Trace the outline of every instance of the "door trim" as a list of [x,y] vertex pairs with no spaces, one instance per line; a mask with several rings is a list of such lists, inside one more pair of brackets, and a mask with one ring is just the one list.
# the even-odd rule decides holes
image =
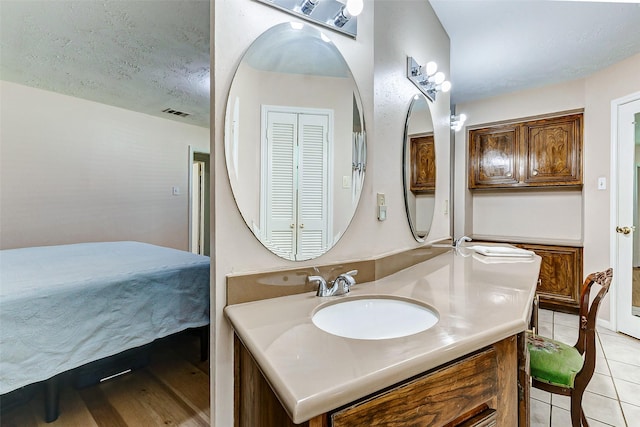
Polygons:
[[[610,259],[615,271],[619,263],[617,247],[617,233],[614,231],[617,225],[618,213],[618,196],[617,191],[618,183],[617,168],[619,151],[618,148],[619,142],[618,133],[619,117],[618,110],[620,106],[631,102],[640,100],[640,91],[615,99],[611,101],[611,148],[610,171]],[[610,297],[609,303],[610,309],[610,317],[608,322],[599,318],[597,323],[614,331],[618,331],[618,299],[619,293],[616,286],[612,286],[609,293]]]

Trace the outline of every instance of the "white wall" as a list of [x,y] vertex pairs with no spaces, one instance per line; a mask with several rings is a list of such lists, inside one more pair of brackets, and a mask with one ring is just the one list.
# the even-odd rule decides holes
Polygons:
[[[314,260],[297,263],[286,261],[267,251],[255,238],[246,226],[235,205],[224,160],[224,117],[227,99],[234,72],[244,52],[254,39],[273,25],[296,19],[291,16],[253,0],[221,0],[212,3],[214,33],[212,67],[214,72],[212,103],[212,150],[215,160],[214,196],[215,212],[214,238],[215,242],[213,301],[215,329],[214,333],[211,400],[214,426],[233,426],[233,336],[222,310],[226,302],[225,276],[230,273],[270,270],[373,257],[402,250],[416,246],[405,216],[402,183],[402,148],[405,117],[411,98],[417,91],[406,78],[406,56],[411,55],[423,63],[433,59],[449,75],[449,40],[428,3],[409,0],[380,0],[365,2],[365,10],[358,18],[358,37],[354,39],[323,29],[341,51],[357,82],[363,103],[368,147],[367,170],[361,200],[351,225],[337,245],[324,255]],[[442,204],[449,194],[448,133],[449,96],[440,96],[433,112],[438,142],[438,159],[446,163],[438,171],[438,198]],[[449,237],[449,216],[441,213],[434,222],[432,238]],[[376,192],[386,192],[389,218],[382,223],[376,220]]]
[[[135,240],[179,249],[188,250],[188,208],[189,144],[199,151],[209,151],[209,130],[55,93],[0,80],[1,103],[0,108],[0,245],[1,249],[96,241]],[[180,195],[172,196],[171,186],[180,187]]]
[[[584,107],[584,127],[583,170],[584,184],[582,192],[560,193],[512,193],[492,194],[471,193],[467,188],[467,163],[468,143],[465,130],[455,134],[455,188],[456,212],[454,226],[456,236],[464,234],[476,234],[512,237],[537,237],[546,239],[577,240],[584,245],[584,274],[602,270],[612,265],[610,240],[613,232],[610,221],[611,189],[597,190],[597,177],[605,177],[611,183],[611,101],[640,90],[640,55],[636,55],[597,73],[582,79],[457,105],[456,112],[468,114],[467,126],[575,109]],[[610,322],[609,297],[601,307],[600,318]]]

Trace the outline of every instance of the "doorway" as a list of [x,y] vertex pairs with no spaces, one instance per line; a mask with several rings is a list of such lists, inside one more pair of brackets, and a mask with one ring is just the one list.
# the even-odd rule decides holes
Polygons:
[[635,232],[638,226],[638,204],[640,153],[640,92],[612,102],[612,108],[614,131],[614,143],[615,155],[612,163],[616,184],[612,195],[615,199],[613,220],[616,233],[614,239],[616,288],[616,330],[640,339],[640,266],[639,233]]
[[210,256],[210,207],[209,203],[210,185],[210,156],[208,153],[194,152],[192,151],[190,156],[191,172],[189,183],[190,204],[189,209],[190,213],[189,218],[189,245],[190,251],[197,254]]

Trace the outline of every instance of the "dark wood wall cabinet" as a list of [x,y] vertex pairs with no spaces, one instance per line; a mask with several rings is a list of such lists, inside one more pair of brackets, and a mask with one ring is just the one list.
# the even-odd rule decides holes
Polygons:
[[435,156],[434,135],[425,135],[423,136],[415,136],[410,138],[410,144],[411,162],[410,160],[411,173],[410,190],[414,193],[431,193],[435,192],[436,173]]
[[580,287],[583,280],[583,248],[579,247],[533,244],[513,243],[514,246],[533,251],[542,258],[537,288],[536,292],[539,297],[539,304],[540,308],[577,314],[579,310]]
[[498,125],[469,131],[469,189],[499,189],[555,187],[571,187],[582,188],[583,113]]

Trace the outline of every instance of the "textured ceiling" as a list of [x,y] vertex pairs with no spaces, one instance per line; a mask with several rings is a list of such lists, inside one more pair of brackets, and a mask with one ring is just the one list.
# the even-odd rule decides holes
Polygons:
[[580,1],[514,0],[505,1],[441,0],[429,0],[451,40],[451,63],[452,103],[459,103],[526,88],[531,88],[583,77],[640,52],[640,3],[624,3]]
[[[155,0],[151,1],[93,0],[66,1],[54,0],[0,0],[0,78],[10,81],[200,126],[209,127],[209,0]],[[191,114],[183,118],[161,112],[167,107]]]
[[[0,0],[0,78],[7,80],[200,126],[209,127],[209,0]],[[583,77],[640,51],[640,4],[627,3],[529,0],[429,0],[451,39],[451,60],[452,102],[458,103],[522,89]],[[184,118],[162,113],[166,107],[192,114]],[[392,0],[400,6],[411,7],[416,0]],[[343,36],[327,30],[331,39]]]

